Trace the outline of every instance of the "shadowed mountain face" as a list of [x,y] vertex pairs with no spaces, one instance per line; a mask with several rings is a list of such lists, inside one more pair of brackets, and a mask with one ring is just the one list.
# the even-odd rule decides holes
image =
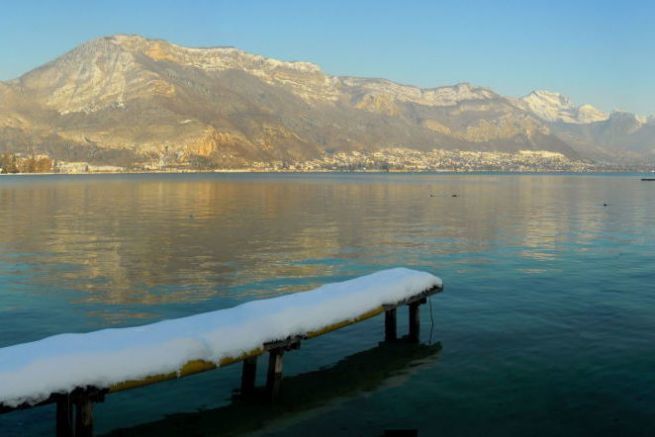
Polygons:
[[561,153],[570,158],[601,158],[653,156],[655,124],[633,118],[636,125],[613,114],[608,117],[588,105],[576,109],[569,102],[543,93],[522,99],[505,98],[488,89],[462,84],[428,90],[383,80],[328,76],[312,63],[277,61],[230,48],[187,49],[164,41],[119,35],[91,41],[11,82],[0,83],[0,152],[45,153],[59,160],[126,165],[163,160],[178,163],[201,162],[210,167],[244,167],[256,162],[311,160],[333,152],[372,151],[389,148],[465,150],[515,152],[522,150],[542,150]]

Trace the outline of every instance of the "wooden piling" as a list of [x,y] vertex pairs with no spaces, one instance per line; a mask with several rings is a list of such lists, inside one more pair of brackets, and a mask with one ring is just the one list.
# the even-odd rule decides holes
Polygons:
[[420,301],[409,303],[409,341],[411,342],[418,343],[420,339],[420,314],[419,310],[420,306]]
[[73,430],[73,407],[70,395],[63,395],[58,397],[56,403],[56,437],[70,437],[74,435]]
[[269,354],[269,358],[266,387],[267,393],[271,400],[276,398],[279,392],[282,379],[284,349],[272,349]]
[[75,437],[93,437],[93,403],[91,399],[85,396],[80,399],[76,404],[75,431]]
[[392,342],[397,340],[397,314],[396,307],[385,311],[385,342]]
[[255,389],[256,381],[257,357],[256,356],[245,359],[243,362],[241,382],[241,388],[240,392],[241,396],[247,396],[252,395]]

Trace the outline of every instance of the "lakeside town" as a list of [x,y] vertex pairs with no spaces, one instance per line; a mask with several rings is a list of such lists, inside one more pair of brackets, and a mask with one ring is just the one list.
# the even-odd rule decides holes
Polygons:
[[102,164],[79,161],[71,162],[55,159],[45,154],[28,155],[7,153],[0,155],[0,174],[32,174],[36,173],[59,174],[127,173],[140,172],[204,172],[208,171],[283,172],[416,172],[438,171],[459,172],[490,171],[515,172],[582,172],[605,171],[648,171],[654,166],[646,164],[622,164],[598,162],[587,160],[572,160],[558,152],[522,150],[516,153],[451,150],[436,149],[426,152],[405,148],[390,148],[372,152],[357,151],[326,154],[316,159],[301,161],[260,161],[239,167],[223,167],[218,163],[211,165],[205,160],[198,166],[198,160],[180,158],[174,159],[163,157],[158,160],[126,166]]

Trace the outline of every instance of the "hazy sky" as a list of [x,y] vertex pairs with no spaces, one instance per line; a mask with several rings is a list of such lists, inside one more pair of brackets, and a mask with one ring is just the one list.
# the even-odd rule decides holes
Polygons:
[[318,64],[329,74],[384,77],[395,81],[429,87],[465,82],[491,87],[504,95],[521,96],[536,88],[562,92],[578,103],[591,103],[604,110],[621,109],[644,114],[655,114],[655,2],[649,1],[411,1],[337,1],[262,1],[204,1],[122,1],[25,0],[3,2],[0,18],[0,80],[11,79],[94,37],[119,33],[136,33],[189,46],[229,45],[267,56],[288,60],[307,60]]

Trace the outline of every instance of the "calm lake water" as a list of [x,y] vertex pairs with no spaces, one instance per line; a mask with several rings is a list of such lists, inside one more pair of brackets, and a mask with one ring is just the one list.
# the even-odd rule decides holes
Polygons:
[[[290,386],[321,394],[317,399],[298,401],[281,414],[253,416],[230,404],[231,390],[239,385],[240,367],[234,366],[177,381],[109,396],[96,410],[97,431],[104,432],[162,419],[167,414],[217,408],[216,416],[235,419],[225,425],[229,431],[256,431],[265,435],[324,435],[380,435],[385,429],[418,428],[421,435],[655,435],[655,183],[640,182],[638,175],[454,175],[450,174],[196,175],[143,175],[0,177],[0,347],[38,339],[49,335],[147,323],[232,306],[245,301],[299,291],[398,265],[431,271],[444,279],[446,291],[432,298],[433,325],[428,304],[422,307],[422,339],[436,346],[412,353],[382,351],[377,346],[383,335],[383,319],[379,317],[308,342],[285,358],[286,375],[293,376],[324,369],[316,374],[290,378]],[[0,436],[50,434],[55,426],[52,406],[0,416]],[[399,319],[399,331],[406,332],[405,311]],[[329,388],[312,385],[335,380]]]

